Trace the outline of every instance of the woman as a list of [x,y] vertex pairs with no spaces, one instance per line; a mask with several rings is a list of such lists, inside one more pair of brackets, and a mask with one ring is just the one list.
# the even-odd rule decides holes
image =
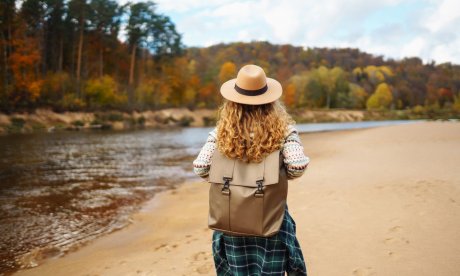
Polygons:
[[[282,93],[282,88],[279,82],[266,76],[262,68],[255,65],[246,65],[240,69],[236,79],[229,80],[222,85],[220,91],[224,99],[223,105],[219,108],[217,125],[209,134],[206,142],[197,157],[193,162],[195,174],[205,179],[209,179],[209,173],[213,151],[218,150],[229,158],[243,160],[247,162],[259,162],[266,156],[276,150],[281,149],[289,180],[302,176],[310,161],[304,154],[303,148],[297,131],[294,126],[295,122],[286,111],[279,99]],[[283,222],[279,232],[271,237],[255,237],[231,236],[218,231],[213,231],[213,238],[212,247],[215,267],[217,275],[286,275],[306,275],[306,267],[302,252],[296,236],[296,226],[286,207]]]

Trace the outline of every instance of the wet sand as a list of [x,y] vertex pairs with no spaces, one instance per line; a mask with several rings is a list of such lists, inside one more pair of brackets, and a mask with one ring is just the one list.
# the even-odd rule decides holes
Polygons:
[[[288,201],[290,211],[297,224],[297,234],[306,260],[309,276],[349,275],[460,275],[460,122],[420,122],[415,124],[389,126],[367,129],[317,133],[301,135],[305,151],[312,161],[302,177],[290,182]],[[98,239],[86,246],[57,259],[49,259],[38,267],[21,271],[14,275],[215,275],[211,249],[211,231],[207,229],[208,184],[199,180],[194,183],[185,183],[178,189],[161,193],[148,202],[141,211],[133,215],[133,223],[125,228]]]

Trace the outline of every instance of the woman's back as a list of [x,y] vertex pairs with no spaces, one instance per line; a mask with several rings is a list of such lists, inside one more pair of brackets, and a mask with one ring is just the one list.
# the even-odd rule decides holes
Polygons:
[[[284,275],[284,271],[295,272],[299,275],[306,275],[306,269],[304,260],[300,246],[295,236],[296,230],[295,222],[289,213],[287,206],[286,207],[284,217],[279,233],[273,237],[268,238],[258,237],[239,237],[227,235],[219,231],[214,231],[212,239],[213,253],[217,275]],[[297,131],[294,126],[290,125],[286,134],[285,141],[281,149],[283,158],[289,180],[302,176],[306,169],[309,163],[309,158],[304,155],[304,150]],[[212,156],[217,147],[217,130],[215,127],[208,135],[206,143],[193,163],[194,167],[194,172],[201,177],[208,179]]]
[[[194,173],[208,181],[213,153],[217,150],[228,158],[257,163],[264,159],[267,155],[277,150],[281,151],[288,179],[292,179],[302,176],[311,160],[306,156],[294,122],[278,99],[282,92],[281,84],[275,80],[266,77],[262,68],[254,65],[248,65],[241,68],[236,79],[229,80],[222,85],[221,93],[225,100],[218,113],[217,126],[209,133],[205,144],[193,163]],[[290,275],[306,275],[306,266],[299,243],[296,237],[296,225],[288,210],[287,204],[284,210],[283,219],[279,231],[272,237],[229,235],[217,230],[213,231],[212,246],[215,267],[217,275],[282,275],[286,272]]]

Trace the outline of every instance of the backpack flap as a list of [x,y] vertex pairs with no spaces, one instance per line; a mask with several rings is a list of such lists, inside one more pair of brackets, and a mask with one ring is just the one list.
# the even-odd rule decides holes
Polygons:
[[234,168],[235,164],[235,160],[230,159],[221,154],[218,149],[215,149],[214,153],[211,159],[211,165],[209,173],[209,182],[215,183],[219,183],[224,184],[225,182],[224,177],[227,178],[232,179],[233,177]]
[[239,160],[233,160],[225,156],[216,149],[213,154],[209,176],[209,182],[224,184],[225,182],[224,177],[231,178],[229,184],[231,185],[251,187],[258,187],[257,180],[263,180],[263,185],[268,185],[277,184],[279,180],[280,149],[269,154],[261,163],[245,163]]

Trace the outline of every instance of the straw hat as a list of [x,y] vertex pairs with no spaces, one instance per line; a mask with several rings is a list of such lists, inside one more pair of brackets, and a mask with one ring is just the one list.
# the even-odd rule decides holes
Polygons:
[[222,84],[220,91],[223,97],[231,101],[244,104],[255,105],[259,105],[272,102],[278,99],[282,94],[282,85],[276,80],[271,78],[267,78],[263,69],[256,65],[250,64],[242,67],[238,73],[237,78],[229,80]]

